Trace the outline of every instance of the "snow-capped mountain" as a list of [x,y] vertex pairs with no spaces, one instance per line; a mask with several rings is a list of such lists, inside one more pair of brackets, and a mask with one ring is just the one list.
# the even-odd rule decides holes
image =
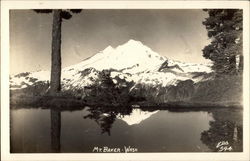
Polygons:
[[129,40],[128,42],[115,48],[115,50],[113,47],[109,46],[102,51],[101,51],[88,59],[78,64],[69,67],[65,70],[72,68],[77,69],[84,69],[92,67],[93,68],[100,71],[104,69],[113,69],[120,70],[124,72],[127,72],[131,74],[141,72],[147,70],[151,70],[158,69],[159,67],[166,59],[150,49],[150,48],[142,44],[141,42],[133,40]]
[[[77,64],[62,69],[62,84],[63,90],[78,89],[82,89],[86,86],[93,85],[99,77],[102,70],[106,69],[111,71],[110,76],[115,84],[119,81],[116,79],[123,79],[128,82],[133,82],[134,84],[133,89],[138,84],[153,86],[159,86],[165,87],[171,85],[176,86],[180,81],[191,80],[196,83],[205,79],[201,73],[210,73],[211,71],[210,64],[201,64],[187,63],[171,60],[160,55],[138,41],[130,40],[128,42],[115,48],[109,46],[93,56]],[[39,82],[48,82],[50,77],[50,71],[38,71],[40,72],[27,73],[22,73],[10,77],[10,87],[12,90],[17,89],[23,89],[31,86]]]

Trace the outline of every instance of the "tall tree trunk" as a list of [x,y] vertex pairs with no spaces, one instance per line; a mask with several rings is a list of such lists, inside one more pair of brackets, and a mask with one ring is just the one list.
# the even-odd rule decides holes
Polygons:
[[230,57],[229,61],[230,65],[229,63],[230,68],[228,69],[231,71],[228,71],[232,74],[236,74],[237,73],[237,69],[236,56],[234,55]]
[[61,89],[61,25],[62,23],[61,10],[53,10],[53,20],[52,39],[52,55],[51,60],[52,58],[51,65],[51,69],[50,86],[50,94],[54,94],[59,92]]
[[240,55],[239,68],[240,73],[243,73],[243,64],[244,58],[243,60],[243,55]]
[[239,73],[239,65],[240,59],[240,55],[236,55],[235,57],[236,61],[235,59],[236,66],[235,64],[236,68],[236,72]]

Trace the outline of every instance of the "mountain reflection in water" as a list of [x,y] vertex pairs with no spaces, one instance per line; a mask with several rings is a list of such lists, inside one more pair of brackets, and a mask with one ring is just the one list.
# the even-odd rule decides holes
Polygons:
[[94,147],[103,147],[105,146],[117,148],[121,148],[125,146],[132,146],[138,148],[138,152],[199,152],[220,151],[222,147],[218,147],[218,143],[223,142],[229,142],[224,148],[232,147],[232,151],[242,151],[242,109],[218,108],[195,109],[179,108],[145,107],[141,108],[123,107],[80,107],[68,109],[40,108],[21,107],[21,108],[11,108],[11,152],[15,153],[32,152],[40,153],[43,152],[92,152]]

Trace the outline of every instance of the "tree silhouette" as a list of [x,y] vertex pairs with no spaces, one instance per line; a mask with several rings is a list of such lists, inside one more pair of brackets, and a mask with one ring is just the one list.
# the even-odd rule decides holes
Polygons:
[[51,70],[50,85],[49,94],[51,94],[53,95],[59,92],[60,92],[61,88],[61,29],[62,21],[63,19],[68,20],[72,17],[72,14],[81,12],[81,9],[64,9],[66,10],[58,9],[35,9],[33,10],[37,13],[52,13],[53,15],[52,35],[52,47],[51,66]]
[[208,32],[208,36],[212,42],[203,49],[203,55],[204,57],[213,61],[213,68],[218,75],[225,74],[242,74],[243,68],[243,33],[242,35],[243,27],[243,10],[237,9],[204,9],[208,13],[209,17],[204,20],[203,22]]
[[231,151],[233,152],[242,152],[243,148],[243,128],[242,111],[238,109],[229,110],[229,109],[225,110],[221,109],[212,109],[211,112],[212,115],[214,120],[210,121],[209,124],[209,129],[202,132],[201,134],[201,138],[200,138],[203,143],[208,146],[209,149],[215,152],[222,151],[230,151],[229,149],[224,149],[219,146],[217,146],[219,142],[223,141],[227,141],[228,143],[229,144],[223,147],[232,147]]
[[86,110],[90,113],[85,116],[82,117],[85,119],[90,119],[95,121],[101,129],[101,132],[102,134],[107,133],[110,137],[111,133],[111,130],[112,126],[116,120],[117,115],[122,115],[120,116],[128,115],[132,112],[132,108],[130,107],[124,107],[120,106],[114,107],[110,106],[91,106]]

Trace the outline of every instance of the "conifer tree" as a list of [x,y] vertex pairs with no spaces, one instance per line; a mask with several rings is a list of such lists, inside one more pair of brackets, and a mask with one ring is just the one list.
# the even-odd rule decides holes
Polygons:
[[51,68],[50,87],[49,92],[50,94],[54,94],[58,93],[61,89],[61,30],[62,20],[69,20],[72,16],[73,13],[80,13],[81,11],[81,9],[64,9],[66,10],[59,9],[55,9],[51,10],[47,9],[35,9],[34,11],[38,13],[52,13],[53,15],[52,35],[52,49],[51,64]]
[[203,25],[205,25],[208,32],[208,36],[212,42],[203,49],[203,55],[204,57],[214,62],[212,67],[215,72],[219,75],[224,74],[241,74],[243,70],[243,48],[242,43],[243,45],[242,37],[243,37],[242,33],[243,27],[243,11],[239,9],[204,9],[208,14],[210,16],[203,21]]

